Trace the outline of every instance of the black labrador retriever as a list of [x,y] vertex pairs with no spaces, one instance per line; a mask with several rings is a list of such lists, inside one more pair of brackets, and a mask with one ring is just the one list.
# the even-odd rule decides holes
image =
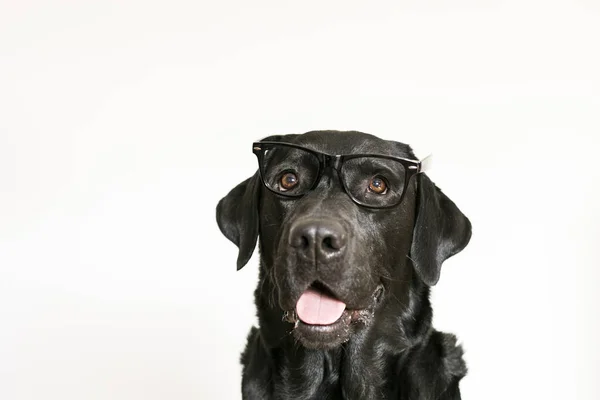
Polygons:
[[259,237],[260,261],[259,283],[254,294],[260,327],[251,329],[241,360],[243,367],[242,391],[244,399],[286,399],[301,400],[368,399],[439,400],[460,399],[459,382],[467,373],[461,349],[453,335],[432,329],[432,312],[429,298],[430,286],[437,284],[442,263],[468,245],[472,225],[455,204],[422,173],[423,163],[417,161],[409,145],[385,140],[360,132],[314,131],[299,135],[270,136],[252,145],[260,165],[255,175],[236,186],[217,206],[217,220],[222,233],[239,247],[238,270],[249,261]]

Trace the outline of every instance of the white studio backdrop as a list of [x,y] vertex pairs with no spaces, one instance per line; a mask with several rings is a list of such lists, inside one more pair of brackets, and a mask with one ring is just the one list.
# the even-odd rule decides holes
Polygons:
[[257,256],[240,272],[235,272],[236,247],[219,234],[213,211],[219,199],[256,169],[251,141],[275,133],[298,133],[315,129],[354,129],[425,147],[436,154],[432,178],[472,220],[474,232],[471,245],[444,265],[441,281],[433,291],[436,328],[456,333],[465,347],[470,373],[462,382],[463,399],[600,399],[599,299],[600,173],[596,160],[600,142],[600,5],[594,1],[518,1],[274,2],[0,1],[0,398],[4,400],[75,400],[241,399],[239,358],[248,329],[255,321],[252,295],[257,279]]

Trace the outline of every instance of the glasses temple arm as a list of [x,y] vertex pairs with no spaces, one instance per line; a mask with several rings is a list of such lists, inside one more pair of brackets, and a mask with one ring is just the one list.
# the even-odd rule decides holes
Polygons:
[[417,172],[417,173],[430,171],[432,169],[433,163],[433,156],[434,155],[430,154],[425,157],[419,161],[419,168]]

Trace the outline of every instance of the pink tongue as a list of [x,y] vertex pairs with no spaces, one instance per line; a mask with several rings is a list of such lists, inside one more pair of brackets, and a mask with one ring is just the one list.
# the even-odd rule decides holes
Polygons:
[[296,311],[300,320],[307,324],[314,325],[328,325],[334,323],[340,318],[346,307],[345,303],[315,290],[308,288],[301,296],[296,305]]

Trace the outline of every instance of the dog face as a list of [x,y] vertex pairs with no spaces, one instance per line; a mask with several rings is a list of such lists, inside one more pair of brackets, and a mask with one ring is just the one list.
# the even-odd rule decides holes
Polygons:
[[[299,135],[276,136],[262,140],[273,144],[255,147],[259,161],[259,172],[235,188],[217,206],[217,219],[222,232],[239,247],[238,269],[249,260],[259,236],[263,279],[268,279],[273,291],[275,307],[293,327],[294,336],[303,345],[310,348],[334,348],[372,324],[383,304],[394,301],[406,304],[411,282],[416,278],[430,286],[438,281],[442,261],[466,247],[471,230],[469,221],[448,198],[439,191],[424,174],[415,174],[410,163],[402,163],[396,158],[416,160],[409,146],[358,132],[317,131]],[[346,158],[328,157],[324,155],[350,155]],[[358,154],[369,154],[375,157],[351,157]]]

